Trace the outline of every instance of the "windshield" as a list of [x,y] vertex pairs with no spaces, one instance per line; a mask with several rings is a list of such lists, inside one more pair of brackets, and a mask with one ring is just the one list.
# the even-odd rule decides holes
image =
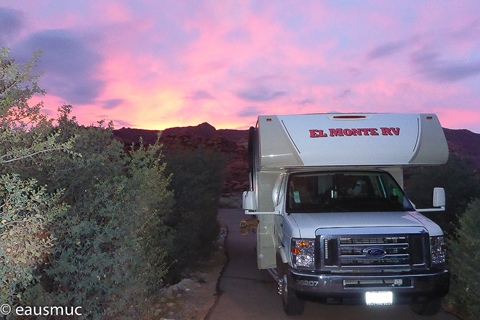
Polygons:
[[288,183],[287,213],[337,212],[369,212],[392,211],[410,211],[414,210],[411,204],[402,190],[396,182],[388,173],[382,172],[318,172],[314,173],[299,173],[291,174]]

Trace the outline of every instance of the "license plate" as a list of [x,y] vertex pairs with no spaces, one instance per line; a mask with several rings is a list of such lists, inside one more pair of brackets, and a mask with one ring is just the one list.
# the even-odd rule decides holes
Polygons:
[[371,292],[366,292],[365,294],[366,304],[369,305],[392,305],[393,301],[393,293],[390,291],[373,291]]

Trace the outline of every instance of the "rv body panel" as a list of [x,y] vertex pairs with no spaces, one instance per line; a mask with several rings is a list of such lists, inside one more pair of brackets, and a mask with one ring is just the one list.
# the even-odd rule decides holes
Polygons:
[[[274,270],[284,299],[290,299],[286,287],[299,294],[308,294],[320,297],[345,296],[373,291],[391,291],[397,296],[415,297],[422,296],[429,298],[445,295],[448,290],[449,273],[446,269],[443,232],[434,222],[419,213],[403,192],[403,169],[407,166],[444,164],[448,158],[448,148],[444,134],[437,117],[432,114],[312,114],[308,115],[259,116],[256,128],[251,128],[249,145],[250,157],[250,191],[244,193],[246,214],[257,214],[260,221],[257,232],[257,262],[260,269]],[[444,211],[441,192],[436,192],[435,208],[425,210]]]
[[260,139],[260,150],[259,169],[274,168],[320,166],[354,166],[358,165],[373,166],[392,166],[422,164],[428,165],[445,163],[448,158],[448,149],[443,131],[436,116],[432,114],[358,114],[354,115],[332,114],[311,114],[309,115],[260,116],[257,123]]
[[375,228],[380,231],[376,233],[381,233],[382,228],[405,227],[405,228],[414,227],[423,227],[432,235],[441,235],[441,232],[435,224],[422,222],[416,217],[414,212],[345,212],[335,213],[316,213],[294,214],[290,216],[295,223],[296,227],[301,231],[300,238],[314,238],[316,233],[317,229],[322,229],[343,228],[348,220],[348,228]]

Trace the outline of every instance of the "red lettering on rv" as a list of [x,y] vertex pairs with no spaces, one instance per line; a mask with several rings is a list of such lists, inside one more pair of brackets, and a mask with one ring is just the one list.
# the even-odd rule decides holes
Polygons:
[[381,128],[380,128],[382,132],[382,135],[392,135],[390,128],[387,128],[383,127]]
[[330,129],[329,128],[330,135],[331,137],[340,136],[362,136],[362,135],[366,136],[373,135],[371,136],[379,135],[377,131],[379,130],[376,128],[357,128],[353,129],[345,128],[347,129],[338,128],[332,129],[334,128]]
[[330,133],[330,135],[331,137],[336,136],[343,136],[343,132],[341,128],[336,128],[338,129],[329,129]]
[[327,137],[327,135],[322,131],[324,130],[309,130],[310,132],[310,137],[313,138],[323,137]]
[[370,128],[369,130],[371,135],[373,136],[378,135],[379,135],[377,131],[379,129],[374,128]]
[[398,128],[391,127],[387,128],[388,127],[383,127],[381,128],[380,128],[382,132],[382,135],[394,135],[398,136],[400,132],[400,128],[396,127]]
[[362,134],[363,133],[359,130],[361,129],[357,129],[353,128],[352,131],[352,135],[355,136],[361,136]]
[[381,135],[386,136],[399,136],[400,132],[400,127],[381,127],[380,129],[376,128],[332,128],[328,129],[330,134],[328,135],[323,130],[315,129],[309,129],[310,134],[310,138],[329,137],[327,136],[333,137],[354,136],[380,136],[378,130],[381,130]]
[[362,133],[366,136],[370,135],[368,134],[369,130],[370,129],[363,128],[362,129],[358,129],[362,132],[364,132]]

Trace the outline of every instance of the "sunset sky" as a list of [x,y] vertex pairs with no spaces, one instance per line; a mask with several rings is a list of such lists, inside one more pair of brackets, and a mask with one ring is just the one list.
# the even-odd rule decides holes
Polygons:
[[152,129],[195,125],[206,121],[217,128],[243,129],[255,124],[258,114],[279,114],[341,112],[369,112],[436,113],[445,128],[466,129],[480,133],[480,4],[477,0],[433,1],[299,0],[295,1],[277,0],[240,1],[218,0],[171,0],[167,1],[113,0],[1,0],[0,5],[0,46],[11,48],[11,54],[18,62],[27,60],[37,48],[43,51],[39,68],[45,72],[39,84],[49,93],[41,98],[45,103],[45,112],[55,118],[59,106],[70,103],[80,123],[88,125],[102,119],[113,121],[116,128],[126,127]]

